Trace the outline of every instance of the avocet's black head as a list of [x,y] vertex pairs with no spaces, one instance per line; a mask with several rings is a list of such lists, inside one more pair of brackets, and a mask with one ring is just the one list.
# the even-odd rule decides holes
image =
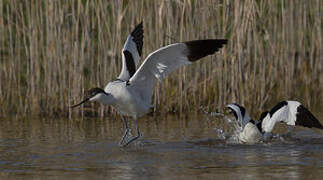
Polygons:
[[227,108],[229,109],[229,113],[232,113],[237,121],[238,119],[238,115],[236,111],[232,108],[228,106]]
[[89,98],[91,98],[100,93],[107,94],[103,89],[96,87],[97,88],[93,88],[89,90],[86,92],[86,96]]
[[71,108],[74,108],[79,106],[84,103],[88,101],[96,100],[100,97],[95,98],[96,96],[101,94],[108,95],[110,95],[103,90],[103,89],[96,87],[97,88],[93,88],[89,90],[85,93],[85,99],[79,103],[75,105],[71,106]]
[[240,104],[232,103],[234,104],[229,104],[225,106],[230,109],[232,114],[234,115],[236,120],[239,122],[241,127],[244,127],[251,119],[247,111],[244,107],[239,105]]

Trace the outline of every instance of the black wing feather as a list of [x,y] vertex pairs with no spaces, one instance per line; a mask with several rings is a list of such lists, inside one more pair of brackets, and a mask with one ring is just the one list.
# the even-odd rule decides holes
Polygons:
[[142,53],[143,41],[143,24],[141,21],[141,23],[137,25],[133,31],[131,32],[131,36],[132,36],[134,41],[136,44],[137,50],[140,57]]
[[284,106],[287,106],[288,105],[287,101],[282,101],[280,102],[276,105],[269,111],[270,117],[272,117],[274,113]]
[[323,127],[317,118],[308,110],[303,106],[301,104],[297,109],[296,120],[295,125],[298,125],[310,128],[314,127],[316,128],[323,129]]
[[227,43],[227,40],[225,39],[208,39],[206,40],[198,40],[186,42],[184,43],[187,45],[188,49],[188,54],[187,56],[190,62],[191,60],[192,62],[204,57],[215,53]]

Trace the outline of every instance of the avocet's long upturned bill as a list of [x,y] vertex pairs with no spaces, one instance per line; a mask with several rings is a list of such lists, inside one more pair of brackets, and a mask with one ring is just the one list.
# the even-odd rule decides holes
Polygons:
[[155,77],[160,81],[170,73],[182,66],[189,64],[204,57],[215,53],[227,43],[227,40],[223,39],[216,39],[198,40],[173,44],[163,47],[148,55],[140,67],[136,70],[141,54],[143,42],[143,35],[142,24],[141,22],[129,36],[123,49],[122,60],[123,64],[121,73],[117,80],[108,83],[104,89],[98,88],[89,89],[85,100],[71,107],[76,107],[88,101],[96,101],[104,104],[111,105],[122,115],[131,116],[136,120],[136,127],[137,135],[128,141],[124,142],[129,130],[127,125],[127,121],[123,116],[124,125],[126,130],[119,144],[125,146],[129,144],[140,137],[137,119],[138,118],[148,113],[153,106],[151,103],[155,81]]
[[281,101],[269,111],[263,112],[257,122],[251,119],[248,114],[247,110],[243,107],[237,104],[229,104],[225,107],[229,108],[242,127],[242,131],[239,135],[239,140],[246,143],[254,143],[258,142],[264,138],[264,140],[268,140],[271,136],[271,132],[277,122],[284,122],[290,126],[289,132],[295,126],[302,126],[310,128],[314,127],[315,128],[323,129],[323,127],[320,123],[311,112],[304,107],[300,102],[294,101]]

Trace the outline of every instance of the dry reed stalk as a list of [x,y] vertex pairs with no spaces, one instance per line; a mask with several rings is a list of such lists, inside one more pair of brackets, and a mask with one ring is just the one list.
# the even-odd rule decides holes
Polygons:
[[[208,57],[190,67],[182,68],[165,80],[163,84],[158,83],[155,89],[153,102],[161,112],[174,111],[182,113],[188,111],[197,111],[201,105],[211,110],[222,107],[226,103],[237,102],[251,108],[253,113],[271,106],[281,99],[293,99],[302,101],[305,105],[318,111],[322,104],[322,30],[321,9],[323,2],[319,0],[301,1],[283,1],[227,0],[219,2],[211,0],[199,1],[190,0],[176,1],[78,1],[38,1],[34,0],[24,1],[13,0],[0,2],[0,115],[21,114],[73,115],[68,106],[81,99],[86,89],[95,86],[103,87],[107,81],[112,80],[117,76],[121,68],[121,49],[128,34],[136,24],[143,20],[145,33],[143,53],[144,56],[162,46],[175,42],[209,38],[228,38],[230,43],[215,57]],[[112,112],[111,108],[95,104],[90,104],[73,112],[80,115],[98,115],[103,117],[107,112]]]

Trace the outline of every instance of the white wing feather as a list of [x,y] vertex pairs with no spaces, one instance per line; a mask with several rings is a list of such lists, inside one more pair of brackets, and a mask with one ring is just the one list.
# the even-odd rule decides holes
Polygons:
[[[127,50],[132,54],[135,65],[137,67],[139,63],[140,57],[136,47],[136,43],[133,41],[133,37],[130,35],[129,35],[125,44],[122,51],[123,52],[126,50]],[[122,69],[118,78],[127,81],[125,80],[129,80],[130,76],[129,72],[126,65],[126,58],[124,54],[125,53],[122,53]]]
[[262,123],[262,130],[265,132],[271,132],[274,127],[277,121],[278,122],[279,122],[287,118],[288,118],[288,106],[283,106],[270,117],[270,116],[269,112],[266,117],[264,119]]
[[156,78],[161,81],[164,78],[170,73],[182,66],[189,64],[202,58],[209,55],[213,54],[223,47],[228,41],[224,39],[207,39],[205,40],[198,40],[181,43],[177,43],[173,44],[163,47],[152,53],[146,58],[144,62],[130,79],[129,82],[136,90],[143,100],[150,103]]
[[141,22],[140,24],[138,24],[127,38],[127,39],[122,50],[122,69],[120,74],[117,79],[120,79],[124,81],[128,81],[135,72],[140,60],[143,43],[143,26]]
[[141,96],[145,101],[150,102],[152,95],[155,81],[155,77],[156,79],[161,80],[167,76],[168,74],[172,72],[178,68],[187,64],[191,64],[187,57],[187,46],[183,43],[175,43],[177,44],[172,44],[161,48],[155,51],[148,56],[130,80],[130,84],[136,88],[141,95]]
[[277,122],[284,122],[288,125],[290,125],[294,126],[296,121],[297,108],[300,104],[299,102],[295,101],[287,101],[287,105],[285,105],[280,108],[275,112],[274,112],[270,118],[270,116],[269,112],[268,114],[264,119],[262,123],[262,128],[264,132],[271,132]]

